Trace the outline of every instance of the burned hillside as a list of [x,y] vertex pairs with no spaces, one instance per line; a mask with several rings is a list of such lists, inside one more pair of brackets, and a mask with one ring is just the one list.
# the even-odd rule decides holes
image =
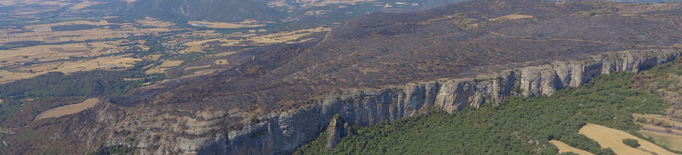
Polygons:
[[[199,105],[233,107],[258,107],[271,110],[292,106],[301,106],[316,96],[332,93],[341,93],[344,89],[363,88],[380,88],[384,86],[439,79],[473,77],[515,68],[549,63],[555,61],[584,58],[602,53],[627,50],[672,49],[682,41],[681,20],[667,17],[653,18],[648,14],[624,15],[619,13],[625,4],[598,2],[568,2],[562,3],[526,1],[473,1],[412,13],[376,13],[356,18],[322,38],[304,45],[280,45],[254,50],[252,60],[219,74],[175,86],[168,91],[140,103],[158,105],[185,103],[191,107]],[[666,4],[673,6],[667,8],[679,8],[678,4]],[[593,14],[594,10],[602,10]],[[662,12],[667,10],[652,10]]]
[[[373,13],[356,18],[322,37],[301,44],[278,44],[230,55],[228,59],[236,59],[224,71],[208,75],[174,80],[132,91],[125,98],[111,98],[82,113],[33,125],[34,131],[57,130],[59,136],[66,137],[60,141],[41,141],[18,143],[9,152],[13,154],[34,154],[39,152],[27,152],[46,145],[58,143],[66,148],[84,147],[88,150],[96,150],[103,142],[107,145],[143,145],[146,152],[173,154],[180,150],[192,150],[197,148],[180,148],[174,146],[189,146],[188,141],[219,135],[224,136],[233,131],[237,131],[267,119],[265,115],[299,109],[319,103],[322,98],[359,89],[382,89],[390,86],[445,79],[475,78],[480,75],[487,75],[524,67],[543,65],[559,61],[584,60],[596,56],[630,50],[637,51],[682,50],[682,22],[679,3],[658,4],[654,7],[648,5],[601,2],[542,2],[527,0],[479,0],[450,5],[422,11],[406,13]],[[212,148],[230,143],[216,141],[201,147]],[[269,129],[269,125],[245,129],[261,132]],[[85,150],[61,150],[69,154],[84,154]],[[319,133],[313,125],[310,134],[315,135]]]

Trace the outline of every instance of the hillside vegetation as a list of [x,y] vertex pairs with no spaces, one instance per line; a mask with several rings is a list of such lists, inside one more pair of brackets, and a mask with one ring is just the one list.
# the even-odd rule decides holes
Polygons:
[[[583,86],[576,88],[563,89],[550,96],[540,96],[527,99],[520,97],[510,97],[497,106],[487,105],[477,109],[470,108],[451,114],[443,112],[433,112],[425,116],[414,118],[406,118],[369,127],[354,126],[352,130],[353,135],[342,138],[336,148],[329,150],[325,147],[327,136],[324,132],[313,142],[302,147],[294,154],[557,154],[557,147],[549,143],[550,140],[558,140],[571,146],[597,154],[615,154],[609,149],[600,149],[600,145],[595,141],[577,132],[586,123],[593,123],[628,132],[641,137],[637,132],[640,128],[633,120],[632,113],[664,114],[671,105],[653,93],[638,89],[632,89],[634,73],[614,73],[616,74],[598,76]],[[666,70],[672,63],[653,68],[655,74],[667,74],[679,72],[672,70]],[[640,73],[639,76],[647,73]]]

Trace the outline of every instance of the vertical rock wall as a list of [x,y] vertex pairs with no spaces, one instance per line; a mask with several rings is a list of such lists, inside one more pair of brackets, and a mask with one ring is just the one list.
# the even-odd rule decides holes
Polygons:
[[[416,116],[426,113],[432,109],[438,109],[450,112],[455,112],[469,106],[478,107],[486,103],[495,104],[508,95],[522,95],[528,97],[539,95],[550,95],[558,89],[569,87],[576,87],[601,74],[607,74],[619,71],[629,71],[636,72],[675,59],[681,53],[672,51],[628,51],[596,56],[588,59],[557,62],[545,65],[522,68],[508,71],[482,78],[441,80],[396,86],[376,91],[358,91],[338,96],[330,95],[323,99],[318,103],[301,109],[269,115],[270,120],[244,128],[243,130],[230,132],[226,149],[228,154],[280,154],[293,152],[298,147],[313,140],[330,122],[333,115],[338,113],[347,123],[366,126],[372,125],[385,121],[392,121],[400,118]],[[267,134],[259,137],[248,137],[249,134],[263,130],[268,123],[272,128]]]

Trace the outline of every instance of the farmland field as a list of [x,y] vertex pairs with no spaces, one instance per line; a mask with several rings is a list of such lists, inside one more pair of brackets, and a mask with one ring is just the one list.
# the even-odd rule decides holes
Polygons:
[[673,150],[682,151],[682,136],[667,134],[644,130],[640,130],[639,132],[645,137],[652,137],[652,138],[657,144],[664,145],[669,148]]
[[36,116],[35,120],[39,120],[45,118],[54,117],[58,117],[75,113],[85,110],[94,106],[100,101],[96,98],[92,98],[85,101],[81,103],[69,105],[64,106],[51,109],[43,112]]
[[[652,143],[634,136],[622,131],[594,124],[587,124],[580,129],[579,133],[583,134],[590,138],[595,140],[604,148],[610,148],[617,154],[652,154],[651,151],[659,155],[673,155],[675,154],[660,147]],[[624,139],[636,139],[641,146],[637,148],[633,148],[624,144],[622,141]]]

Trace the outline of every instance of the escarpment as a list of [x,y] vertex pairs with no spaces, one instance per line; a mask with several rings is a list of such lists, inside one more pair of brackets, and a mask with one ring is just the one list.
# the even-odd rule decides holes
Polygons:
[[[338,130],[329,133],[344,135],[348,125],[372,125],[405,117],[419,116],[432,110],[455,112],[467,107],[478,107],[484,104],[496,104],[507,95],[521,95],[525,96],[550,95],[558,89],[578,86],[598,75],[621,71],[637,72],[679,57],[682,40],[682,21],[674,16],[620,15],[619,4],[605,5],[601,3],[575,2],[560,3],[527,1],[507,1],[502,7],[494,0],[481,0],[455,4],[423,11],[401,14],[375,13],[359,17],[321,38],[301,44],[278,44],[234,55],[252,59],[223,72],[191,79],[178,80],[131,92],[125,97],[106,100],[93,108],[72,116],[57,119],[50,124],[37,123],[29,127],[38,130],[50,129],[45,135],[52,139],[43,141],[43,145],[65,141],[70,145],[82,147],[81,152],[66,152],[73,154],[80,154],[106,146],[124,145],[136,147],[139,154],[286,154],[311,141],[327,127],[336,113],[345,125],[335,124]],[[30,154],[38,152],[21,152],[30,148],[40,148],[39,144],[16,144],[9,152]],[[613,11],[597,15],[581,14],[597,9]],[[526,15],[519,19],[513,19],[506,15]]]

